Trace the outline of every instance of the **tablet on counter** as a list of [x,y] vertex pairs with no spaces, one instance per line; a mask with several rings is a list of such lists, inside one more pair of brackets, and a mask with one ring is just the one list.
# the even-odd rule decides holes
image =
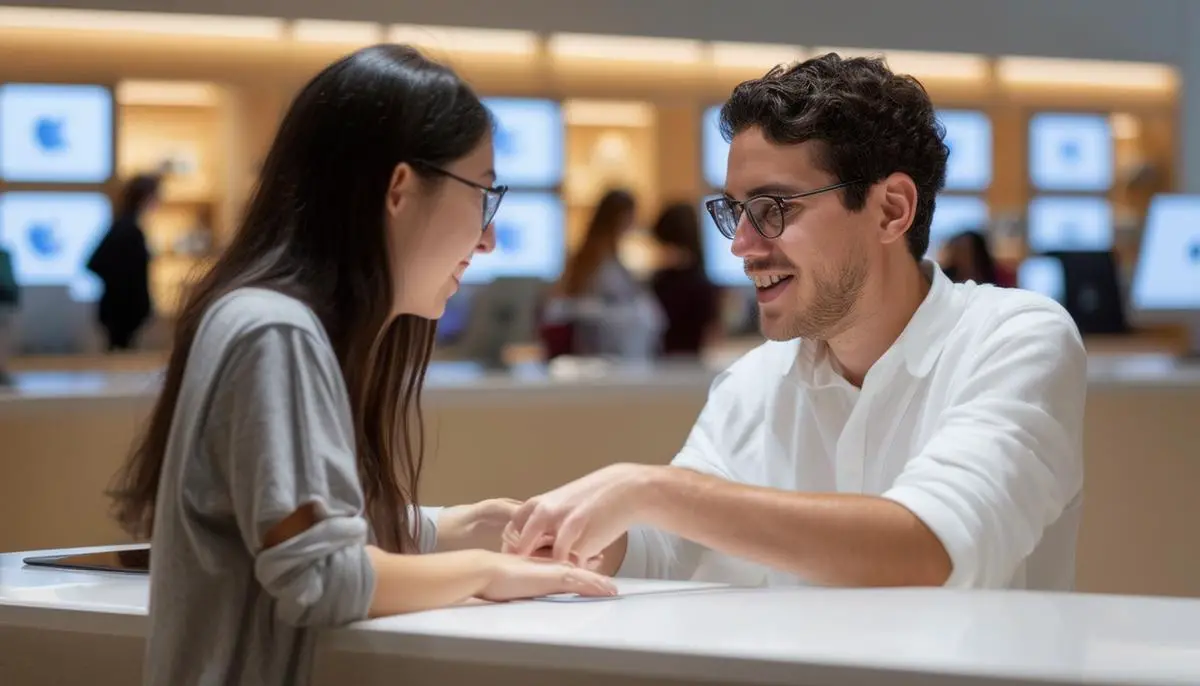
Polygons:
[[24,564],[31,566],[86,571],[93,571],[147,574],[149,570],[150,545],[122,549],[87,553],[34,556],[23,559]]

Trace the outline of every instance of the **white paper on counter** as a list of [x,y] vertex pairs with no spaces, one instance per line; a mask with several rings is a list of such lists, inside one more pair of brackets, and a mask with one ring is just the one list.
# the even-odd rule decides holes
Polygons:
[[727,584],[684,581],[677,582],[635,579],[613,579],[619,592],[617,596],[595,597],[587,597],[574,594],[557,594],[532,599],[541,602],[602,602],[618,600],[624,597],[646,595],[693,592],[724,588],[728,587]]

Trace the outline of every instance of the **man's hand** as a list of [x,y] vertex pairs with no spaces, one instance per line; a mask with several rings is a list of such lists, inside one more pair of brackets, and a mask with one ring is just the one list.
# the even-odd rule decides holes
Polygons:
[[444,508],[438,516],[438,536],[436,548],[438,552],[473,549],[483,549],[495,552],[501,549],[501,536],[522,502],[513,499],[501,498],[486,500],[471,504]]
[[620,537],[643,516],[652,478],[659,468],[633,464],[619,464],[604,468],[552,491],[528,500],[516,510],[504,534],[506,552],[528,556],[550,544],[553,559],[588,566],[596,563],[606,548]]

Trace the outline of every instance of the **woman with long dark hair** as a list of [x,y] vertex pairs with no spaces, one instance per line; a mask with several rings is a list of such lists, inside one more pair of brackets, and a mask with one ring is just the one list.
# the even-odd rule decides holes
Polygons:
[[417,494],[424,445],[419,397],[434,339],[435,324],[473,255],[494,247],[490,223],[506,189],[495,185],[490,116],[476,95],[452,72],[404,46],[377,46],[359,51],[327,67],[299,93],[282,122],[239,231],[215,265],[193,289],[180,313],[165,382],[145,436],[121,474],[114,492],[119,519],[133,534],[152,537],[150,621],[145,681],[154,684],[290,684],[307,681],[315,629],[376,616],[440,607],[474,597],[499,601],[565,591],[604,596],[615,592],[609,580],[581,569],[479,550],[413,555],[433,549]]
[[589,223],[582,245],[568,261],[553,298],[544,310],[544,324],[570,327],[569,353],[644,360],[658,352],[662,327],[662,313],[654,299],[621,262],[619,255],[621,240],[633,227],[636,216],[636,203],[632,193],[616,189],[607,192],[600,200]]

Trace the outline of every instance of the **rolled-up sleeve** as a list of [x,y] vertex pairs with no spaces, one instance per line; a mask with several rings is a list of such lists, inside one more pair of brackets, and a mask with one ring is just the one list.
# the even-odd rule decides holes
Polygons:
[[1087,378],[1087,356],[1075,326],[1062,310],[1047,307],[1009,315],[983,343],[977,363],[959,385],[951,408],[940,417],[931,438],[883,496],[908,508],[934,532],[947,551],[954,568],[945,585],[955,587],[990,588],[1004,587],[1023,560],[1036,548],[1046,530],[1081,493],[1083,478],[1082,434]]
[[[276,602],[277,617],[295,626],[335,626],[366,618],[374,586],[374,572],[366,552],[368,525],[363,515],[364,497],[358,477],[348,397],[332,350],[312,334],[301,329],[280,325],[267,327],[245,337],[236,345],[221,373],[208,413],[207,441],[211,455],[228,488],[231,506],[242,540],[255,559],[255,577]],[[274,547],[264,548],[264,536],[279,522],[304,506],[312,506],[317,521],[311,528]]]

